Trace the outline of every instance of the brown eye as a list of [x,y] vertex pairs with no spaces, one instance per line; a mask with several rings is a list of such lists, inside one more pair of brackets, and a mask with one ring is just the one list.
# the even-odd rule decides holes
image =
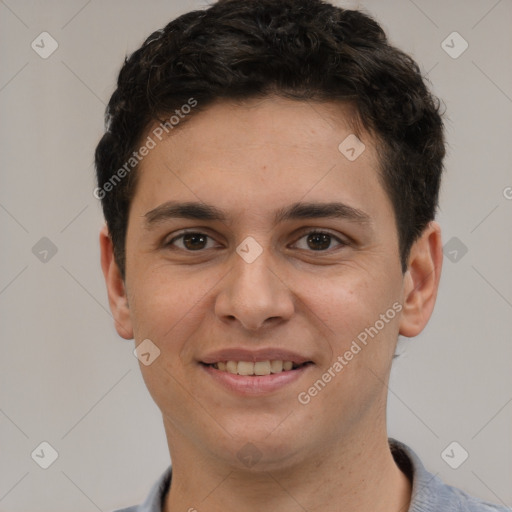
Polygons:
[[[321,252],[325,252],[331,248],[333,241],[337,243],[340,247],[348,245],[346,242],[344,242],[339,238],[327,232],[319,231],[311,231],[302,236],[296,243],[300,249]],[[300,244],[299,242],[303,240],[307,242]]]
[[207,236],[199,233],[190,233],[183,236],[183,243],[186,248],[190,250],[196,250],[204,248],[206,242]]
[[323,250],[328,249],[331,243],[331,235],[324,233],[313,233],[308,235],[307,242],[310,248],[314,250]]
[[[173,246],[186,251],[191,252],[209,248],[212,246],[207,246],[208,242],[211,237],[203,233],[197,232],[187,232],[175,237],[165,244],[167,246]],[[175,243],[178,241],[182,242],[179,244]]]

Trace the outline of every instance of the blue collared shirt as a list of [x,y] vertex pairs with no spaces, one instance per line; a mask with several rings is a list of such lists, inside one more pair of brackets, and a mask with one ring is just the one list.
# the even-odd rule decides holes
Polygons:
[[[496,505],[471,496],[459,489],[445,484],[436,476],[427,471],[414,451],[404,444],[393,439],[389,439],[391,450],[396,463],[412,482],[412,493],[410,506],[407,512],[512,512],[512,508]],[[152,488],[147,498],[143,504],[115,511],[116,512],[162,512],[166,495],[171,483],[171,466],[169,466]]]

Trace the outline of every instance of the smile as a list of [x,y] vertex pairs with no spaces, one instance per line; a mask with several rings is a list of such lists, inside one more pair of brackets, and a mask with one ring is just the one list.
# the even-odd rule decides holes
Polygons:
[[291,361],[273,360],[267,360],[265,361],[252,362],[248,361],[221,361],[211,364],[210,366],[220,371],[236,375],[251,376],[264,376],[293,370],[310,363],[296,364]]
[[212,380],[226,390],[236,395],[246,397],[250,396],[255,397],[279,391],[295,382],[311,370],[315,366],[313,362],[295,363],[290,361],[274,360],[256,362],[242,361],[223,361],[207,364],[203,363],[199,366],[207,373]]

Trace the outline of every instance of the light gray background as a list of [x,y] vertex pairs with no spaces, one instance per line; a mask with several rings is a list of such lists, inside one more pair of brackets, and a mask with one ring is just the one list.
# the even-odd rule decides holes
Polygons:
[[[0,511],[105,511],[143,501],[151,485],[170,462],[160,414],[146,390],[131,343],[120,339],[115,332],[99,263],[98,232],[103,222],[99,203],[92,195],[94,184],[93,151],[103,131],[103,113],[125,54],[134,51],[147,35],[181,13],[206,5],[203,1],[82,0],[64,1],[6,0],[0,2],[0,67],[1,151],[0,224],[3,242],[0,257],[1,358],[0,405]],[[439,214],[445,243],[455,236],[469,251],[454,263],[446,256],[437,307],[429,325],[418,338],[400,343],[402,355],[395,363],[390,384],[389,433],[414,448],[430,470],[448,482],[482,498],[512,506],[512,390],[510,369],[512,358],[512,214],[512,172],[512,58],[512,3],[508,0],[338,2],[343,6],[364,8],[383,24],[393,42],[414,56],[446,104],[449,148]],[[45,471],[35,463],[30,454],[44,440],[58,451],[58,459]],[[456,471],[448,466],[440,454],[454,440],[468,451],[469,457]],[[42,31],[48,31],[60,46],[48,59],[42,59],[30,46]],[[470,46],[455,60],[442,49],[441,42],[456,30]],[[42,237],[50,238],[59,251],[44,264],[31,251]]]

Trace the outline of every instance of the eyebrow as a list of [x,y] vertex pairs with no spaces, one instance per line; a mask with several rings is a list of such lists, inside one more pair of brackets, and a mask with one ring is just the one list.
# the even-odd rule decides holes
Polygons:
[[[279,209],[274,213],[274,223],[299,219],[317,219],[324,218],[343,219],[362,224],[371,224],[371,217],[363,211],[340,202],[318,203],[308,202],[310,203],[297,202],[287,207]],[[178,218],[196,220],[227,222],[227,216],[220,208],[200,202],[184,202],[168,201],[149,211],[144,215],[145,221],[145,228],[149,230],[168,220]]]

